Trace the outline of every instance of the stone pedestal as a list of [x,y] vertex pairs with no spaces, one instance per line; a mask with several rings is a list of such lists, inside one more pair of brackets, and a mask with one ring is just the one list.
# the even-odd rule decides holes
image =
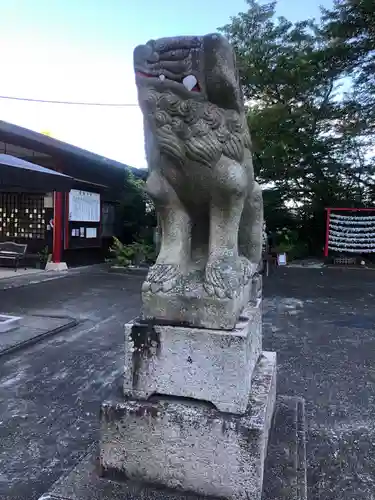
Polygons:
[[237,290],[233,297],[220,297],[207,295],[203,286],[203,275],[198,272],[193,272],[186,277],[182,278],[178,288],[167,292],[161,290],[153,292],[151,287],[142,293],[142,315],[144,319],[157,322],[168,321],[200,328],[210,328],[232,330],[235,326],[243,309],[250,300],[253,284],[251,279]]
[[[262,494],[263,472],[269,433],[275,403],[276,389],[276,353],[263,352],[254,371],[251,390],[246,411],[243,415],[221,412],[207,403],[181,398],[159,398],[146,401],[131,399],[106,402],[102,405],[101,418],[100,465],[102,476],[117,477],[174,489],[235,500],[259,500]],[[243,382],[239,377],[238,386]]]
[[125,367],[123,397],[103,404],[101,414],[100,465],[103,477],[118,477],[152,484],[161,487],[236,500],[261,498],[264,464],[276,393],[276,353],[262,352],[262,332],[261,301],[254,293],[254,299],[243,311],[233,330],[197,328],[169,324],[156,324],[142,320],[125,325]]
[[251,377],[262,350],[261,309],[259,304],[254,307],[249,305],[243,312],[235,329],[231,331],[162,325],[142,322],[132,322],[125,326],[125,358],[124,395],[134,398],[146,399],[153,394],[157,394],[191,398],[210,402],[221,411],[241,414],[246,411],[251,390]]

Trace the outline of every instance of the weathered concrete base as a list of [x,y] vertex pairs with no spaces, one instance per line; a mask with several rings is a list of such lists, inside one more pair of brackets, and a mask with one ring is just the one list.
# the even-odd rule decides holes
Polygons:
[[252,375],[262,350],[262,321],[260,304],[256,307],[248,306],[233,331],[206,329],[177,326],[157,325],[139,322],[132,322],[125,325],[125,358],[124,395],[137,399],[146,399],[153,394],[192,398],[213,403],[221,412],[244,413],[248,405]]
[[49,336],[54,335],[77,325],[78,321],[74,318],[68,317],[62,317],[39,315],[26,315],[18,320],[16,327],[6,332],[1,332],[0,339],[0,357],[15,352],[20,349],[34,344]]
[[243,309],[249,303],[252,287],[252,279],[238,291],[233,298],[228,297],[220,298],[216,296],[208,296],[203,286],[203,276],[199,273],[190,273],[187,277],[181,278],[181,282],[178,287],[168,292],[164,292],[161,290],[154,292],[151,290],[142,292],[142,301],[143,305],[142,316],[145,320],[150,320],[158,322],[167,320],[171,322],[178,322],[193,327],[202,328],[232,330],[235,326],[241,314]]
[[173,398],[142,401],[131,399],[106,402],[102,405],[101,422],[100,465],[104,476],[116,476],[197,494],[222,497],[237,500],[247,499],[260,500],[263,480],[263,469],[276,394],[276,353],[263,352],[254,371],[252,388],[248,402],[248,407],[244,415],[220,412],[212,405],[182,398]]
[[0,314],[0,333],[3,333],[8,332],[18,327],[19,323],[22,318],[17,316],[12,316]]
[[[306,458],[304,400],[299,398],[278,396],[276,403],[274,417],[265,464],[262,500],[306,500]],[[49,492],[42,496],[39,500],[207,500],[207,497],[162,489],[131,481],[122,482],[100,477],[98,473],[97,447],[95,445],[79,464],[66,476],[61,478],[54,484]],[[212,496],[210,500],[218,499]]]
[[64,262],[56,263],[52,262],[48,262],[46,265],[45,270],[48,271],[64,271],[68,270],[68,267],[66,263]]

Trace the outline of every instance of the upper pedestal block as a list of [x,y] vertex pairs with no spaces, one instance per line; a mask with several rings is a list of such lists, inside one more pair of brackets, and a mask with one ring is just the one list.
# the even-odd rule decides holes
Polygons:
[[258,307],[247,307],[233,331],[173,326],[157,325],[148,323],[130,322],[125,327],[125,362],[124,395],[145,400],[154,393],[189,398],[210,402],[218,409],[224,412],[243,413],[246,409],[251,388],[252,375],[262,349],[261,308],[259,304]]

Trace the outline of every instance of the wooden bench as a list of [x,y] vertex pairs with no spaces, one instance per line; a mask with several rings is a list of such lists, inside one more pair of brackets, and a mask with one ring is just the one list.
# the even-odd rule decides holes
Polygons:
[[27,244],[19,244],[12,242],[0,242],[0,263],[10,261],[12,261],[14,265],[15,271],[17,270],[20,262],[25,260],[27,248]]

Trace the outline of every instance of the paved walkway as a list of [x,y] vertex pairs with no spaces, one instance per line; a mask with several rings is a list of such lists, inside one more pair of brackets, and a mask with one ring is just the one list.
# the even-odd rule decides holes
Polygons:
[[78,318],[81,322],[79,326],[5,358],[0,364],[0,499],[5,500],[35,500],[64,472],[69,469],[97,436],[99,405],[114,382],[122,374],[123,350],[123,324],[138,314],[140,302],[139,297],[140,279],[97,270],[72,275],[51,281],[7,290],[2,293],[0,307],[15,314],[40,313],[52,315],[56,313]]
[[31,269],[23,270],[21,269],[17,272],[6,270],[0,277],[0,290],[7,290],[13,288],[20,288],[32,284],[36,284],[49,281],[52,281],[70,276],[72,276],[93,272],[91,271],[107,268],[107,266],[98,263],[97,265],[82,267],[71,268],[67,271],[50,271]]
[[0,266],[0,280],[5,279],[24,276],[37,275],[41,273],[41,272],[40,268],[39,270],[34,268],[26,268],[20,267],[19,269],[15,270],[13,268],[9,268]]
[[[98,268],[85,273],[70,274],[64,278],[0,292],[0,308],[16,314],[60,313],[81,319],[79,326],[5,358],[0,364],[0,499],[5,500],[36,500],[62,474],[75,464],[91,442],[98,437],[98,407],[122,372],[123,354],[123,324],[139,313],[139,293],[141,277],[102,272]],[[309,500],[373,500],[375,461],[375,339],[373,327],[375,323],[375,281],[371,272],[332,269],[279,269],[265,281],[264,322],[264,348],[278,351],[279,380],[278,389],[280,394],[296,395],[306,397],[309,432],[308,439],[308,462]]]

